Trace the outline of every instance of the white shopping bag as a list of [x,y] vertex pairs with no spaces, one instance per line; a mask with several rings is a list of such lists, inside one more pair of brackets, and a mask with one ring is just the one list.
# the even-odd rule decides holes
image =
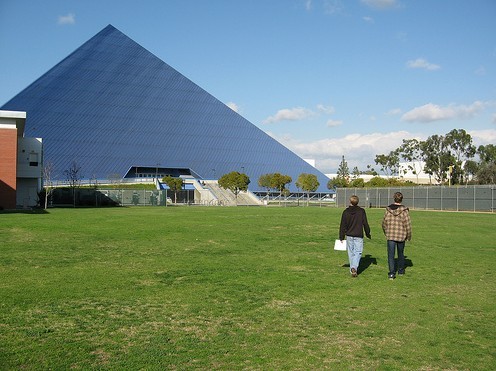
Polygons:
[[346,251],[346,240],[340,241],[342,240],[336,239],[335,242],[334,246],[334,250],[342,251]]

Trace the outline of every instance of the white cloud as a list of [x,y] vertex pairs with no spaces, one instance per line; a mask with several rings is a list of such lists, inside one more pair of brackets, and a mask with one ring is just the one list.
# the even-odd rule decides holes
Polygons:
[[395,108],[390,110],[385,114],[388,116],[393,116],[400,115],[402,112],[403,111],[399,108]]
[[475,70],[474,73],[479,76],[485,76],[486,74],[486,70],[484,66],[481,66]]
[[362,3],[370,7],[380,9],[384,9],[395,8],[399,6],[399,4],[397,0],[361,0]]
[[423,58],[419,58],[415,60],[411,60],[407,62],[407,67],[413,69],[423,69],[431,71],[437,70],[441,68],[440,66],[429,62]]
[[339,126],[343,124],[343,121],[339,120],[333,120],[331,119],[327,121],[326,125],[329,127],[334,127]]
[[240,108],[239,107],[236,103],[232,102],[229,102],[225,104],[234,111],[238,113],[239,113]]
[[496,129],[488,129],[486,130],[475,130],[467,131],[467,133],[471,135],[473,142],[473,143],[477,148],[479,145],[483,145],[492,144],[496,143]]
[[[316,167],[321,171],[325,173],[335,173],[341,161],[343,154],[351,170],[356,166],[361,170],[366,170],[367,165],[372,165],[376,170],[380,170],[374,161],[377,154],[387,154],[391,151],[397,149],[402,143],[403,139],[410,139],[425,140],[430,135],[424,134],[416,134],[406,131],[395,131],[397,132],[362,134],[356,133],[347,135],[339,138],[329,138],[308,142],[293,138],[288,135],[278,137],[271,133],[267,133],[294,152],[303,158],[311,158],[316,160]],[[496,129],[490,129],[486,130],[477,130],[467,131],[472,137],[474,145],[478,146],[496,143]]]
[[415,108],[405,113],[401,118],[402,121],[413,122],[430,122],[443,120],[471,118],[484,109],[487,103],[477,101],[468,106],[464,105],[456,105],[452,104],[444,107],[431,103]]
[[368,23],[374,23],[374,19],[373,18],[368,16],[366,16],[362,17],[363,20]]
[[264,120],[264,123],[268,124],[277,122],[282,121],[296,121],[303,120],[314,115],[314,112],[308,109],[301,107],[295,107],[297,108],[286,109],[282,109],[278,111],[275,115],[271,116]]
[[58,24],[63,25],[71,24],[75,24],[75,14],[71,13],[69,13],[69,14],[61,16],[58,17]]
[[375,166],[374,159],[377,154],[386,154],[400,146],[403,139],[420,138],[406,131],[399,131],[390,133],[354,134],[346,135],[345,137],[324,139],[311,142],[303,142],[288,136],[277,138],[279,137],[272,136],[277,140],[303,158],[311,158],[316,159],[316,164],[318,169],[325,173],[331,173],[335,172],[341,160],[341,157],[344,155],[349,167],[352,168],[356,166],[361,170],[366,170],[367,165]]
[[306,10],[311,10],[312,8],[312,0],[306,0],[305,5]]
[[332,106],[327,106],[320,104],[317,106],[318,111],[323,112],[321,113],[330,114],[328,115],[335,113],[335,108]]
[[343,5],[341,1],[339,0],[324,0],[323,7],[324,5],[324,12],[327,14],[338,14],[342,12],[343,10]]
[[[321,104],[317,104],[315,111],[310,109],[302,107],[298,107],[287,109],[281,109],[275,114],[266,118],[263,122],[265,124],[269,124],[278,122],[283,121],[302,121],[313,117],[317,117],[323,115],[329,116],[335,113],[335,109],[333,106]],[[329,119],[326,124],[329,127],[341,125],[342,121],[337,120]]]

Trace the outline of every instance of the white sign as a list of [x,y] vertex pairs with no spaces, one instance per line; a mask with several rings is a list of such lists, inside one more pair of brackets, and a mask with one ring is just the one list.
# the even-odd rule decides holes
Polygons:
[[335,239],[334,250],[342,251],[346,251],[346,240],[340,241],[342,240],[337,239],[336,241]]

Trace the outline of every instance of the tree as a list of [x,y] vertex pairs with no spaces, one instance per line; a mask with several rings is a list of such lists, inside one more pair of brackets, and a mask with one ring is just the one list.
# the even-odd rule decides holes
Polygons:
[[73,199],[73,206],[75,207],[76,203],[75,192],[76,187],[79,187],[82,178],[81,167],[77,165],[76,161],[73,161],[69,169],[65,170],[64,173],[65,176],[70,188],[72,189]]
[[54,166],[52,162],[48,162],[44,165],[43,170],[43,182],[45,190],[45,200],[44,207],[46,211],[48,203],[48,198],[52,191],[53,190],[52,185],[52,180],[54,168]]
[[375,176],[366,183],[366,186],[369,187],[387,187],[388,185],[389,184],[387,179],[382,178],[378,176]]
[[162,180],[169,188],[173,193],[174,191],[174,203],[177,203],[177,193],[182,189],[183,183],[183,179],[179,177],[173,177],[168,175],[168,176],[163,177]]
[[457,162],[461,162],[464,159],[469,159],[475,156],[476,151],[476,147],[472,143],[472,139],[471,135],[467,133],[464,129],[452,129],[445,137],[446,143],[448,144]]
[[348,165],[345,159],[345,157],[343,154],[342,159],[337,171],[337,177],[339,177],[347,180],[348,182],[349,178],[349,174],[350,176]]
[[432,135],[422,142],[421,143],[421,148],[425,161],[424,171],[428,174],[434,176],[437,182],[442,183],[446,181],[449,168],[455,161],[449,149],[449,145],[446,141],[444,136],[440,135]]
[[398,151],[391,151],[388,155],[380,154],[382,155],[376,155],[375,162],[377,165],[381,165],[381,169],[388,178],[393,175],[398,174],[399,168],[399,158]]
[[416,139],[403,139],[402,145],[396,150],[398,154],[401,158],[407,162],[407,169],[411,171],[416,176],[417,180],[417,184],[419,183],[418,178],[419,174],[422,170],[422,164],[423,156],[421,148],[421,142]]
[[237,172],[237,171],[230,172],[232,173],[225,174],[219,178],[218,183],[222,188],[231,190],[235,194],[236,202],[237,204],[237,195],[242,191],[247,191],[250,180],[246,174]]
[[451,165],[456,165],[456,170],[454,178],[460,185],[463,181],[464,173],[464,169],[462,165],[463,161],[473,158],[476,152],[476,147],[472,143],[472,137],[463,129],[453,129],[445,136],[445,140],[454,158],[455,163]]
[[330,189],[340,188],[344,188],[348,187],[348,181],[344,178],[339,177],[335,177],[331,179],[330,179],[327,184],[327,188]]
[[286,185],[292,182],[292,177],[278,173],[270,173],[261,175],[258,181],[258,185],[261,187],[266,188],[268,194],[272,188],[279,191],[280,195],[282,195],[284,190],[286,189]]
[[271,188],[277,189],[279,192],[281,197],[283,193],[283,192],[286,188],[286,185],[292,182],[292,178],[290,176],[281,174],[279,173],[273,173],[271,179]]
[[361,173],[360,172],[357,166],[356,165],[353,169],[352,173],[352,177],[353,179],[357,179],[359,178]]
[[477,179],[479,184],[496,184],[496,163],[491,162],[491,163],[482,164],[477,173]]
[[273,174],[264,174],[260,176],[258,180],[258,185],[263,188],[265,188],[267,192],[267,197],[272,187],[272,180]]
[[[491,144],[477,148],[473,145],[471,136],[464,129],[454,129],[445,135],[433,135],[422,141],[415,139],[403,140],[402,145],[387,155],[376,155],[375,163],[381,166],[381,170],[388,176],[398,173],[400,158],[407,163],[407,168],[415,174],[418,182],[419,174],[422,170],[434,178],[439,183],[445,183],[449,179],[458,184],[468,180],[468,175],[474,175],[484,168],[483,177],[487,180],[487,170],[492,167],[485,167],[483,163],[496,163],[496,146]],[[471,160],[477,153],[480,159],[479,165]],[[424,161],[424,168],[420,168]]]
[[307,197],[309,200],[309,193],[311,192],[315,192],[319,186],[320,184],[316,175],[313,174],[303,173],[301,174],[300,174],[296,182],[296,186],[301,189],[305,192],[307,192]]
[[466,183],[468,183],[468,177],[471,176],[472,176],[473,179],[476,175],[479,169],[479,164],[475,161],[471,160],[467,160],[465,163],[464,168],[465,174],[467,175],[466,179]]
[[496,163],[496,145],[490,144],[486,145],[480,145],[477,150],[477,153],[479,156],[481,163]]
[[367,164],[367,170],[363,173],[366,174],[375,176],[379,175],[378,174],[373,167],[369,164],[368,166]]
[[345,155],[343,155],[337,171],[337,176],[328,181],[327,186],[328,189],[333,189],[339,187],[343,188],[348,186],[350,178],[349,168],[344,156]]
[[351,181],[353,182],[350,183],[350,187],[358,188],[362,188],[365,187],[365,182],[363,178],[357,178]]
[[482,145],[478,147],[477,152],[480,159],[480,163],[476,171],[476,177],[479,184],[495,184],[496,178],[496,146],[492,144]]

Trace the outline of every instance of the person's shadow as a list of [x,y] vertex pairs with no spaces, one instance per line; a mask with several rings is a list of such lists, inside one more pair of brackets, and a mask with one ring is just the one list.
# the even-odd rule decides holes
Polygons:
[[371,264],[376,265],[377,265],[377,260],[369,254],[368,254],[364,256],[363,255],[360,261],[359,268],[358,266],[357,273],[359,274],[366,270]]
[[[377,265],[377,259],[369,254],[365,255],[362,255],[359,266],[357,272],[359,274],[366,270],[371,264],[376,265]],[[343,263],[343,267],[348,267],[351,265],[348,263],[344,264]]]
[[[411,259],[408,259],[406,255],[405,256],[405,269],[409,267],[413,267],[413,263]],[[398,260],[399,259],[395,258],[395,266],[398,267]]]
[[[360,274],[366,270],[370,265],[377,265],[377,259],[369,254],[362,256],[360,262],[357,272],[359,274]],[[413,263],[411,259],[408,259],[406,255],[405,256],[405,268],[412,267],[413,267]],[[346,263],[341,266],[344,267],[350,267],[350,263]],[[397,267],[397,258],[395,258],[395,264]]]

